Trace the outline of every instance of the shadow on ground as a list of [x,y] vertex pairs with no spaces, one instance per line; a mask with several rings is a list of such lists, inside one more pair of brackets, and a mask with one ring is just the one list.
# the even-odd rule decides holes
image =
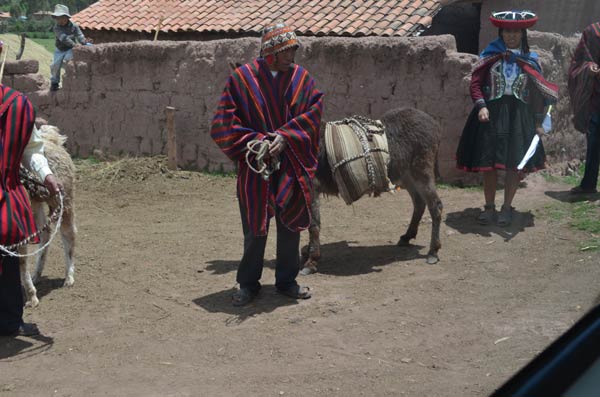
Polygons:
[[250,304],[243,307],[236,307],[232,305],[232,295],[238,289],[232,288],[207,295],[193,300],[194,303],[205,310],[212,313],[225,313],[233,316],[227,320],[227,325],[237,325],[249,318],[263,314],[272,312],[281,307],[299,304],[300,302],[277,293],[273,285],[263,286],[259,294]]
[[0,362],[11,362],[24,359],[33,356],[43,353],[51,348],[54,342],[53,338],[41,335],[30,337],[4,337],[0,336]]
[[481,225],[477,222],[477,218],[482,212],[482,208],[468,208],[462,211],[450,213],[447,216],[445,221],[446,225],[456,230],[462,234],[474,234],[489,237],[495,234],[500,236],[506,241],[510,241],[519,233],[525,231],[526,228],[534,226],[534,215],[529,211],[525,212],[521,212],[517,210],[513,210],[513,218],[511,224],[506,227],[501,227],[493,223],[489,225]]
[[340,276],[351,276],[364,274],[381,271],[380,267],[394,263],[419,259],[425,260],[427,256],[419,252],[426,247],[415,245],[402,246],[394,245],[362,246],[354,246],[350,244],[355,242],[343,241],[339,242],[321,245],[321,258],[318,265],[318,273]]
[[596,201],[600,200],[600,193],[582,194],[572,194],[569,189],[566,191],[546,191],[545,195],[559,201],[568,203],[572,203],[588,201]]

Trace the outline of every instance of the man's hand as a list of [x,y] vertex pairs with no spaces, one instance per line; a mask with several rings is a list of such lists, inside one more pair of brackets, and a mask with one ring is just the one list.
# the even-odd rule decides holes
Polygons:
[[489,112],[487,108],[488,107],[484,107],[480,109],[478,114],[478,118],[480,122],[489,122]]
[[44,181],[44,185],[48,190],[51,195],[54,195],[63,190],[63,186],[61,182],[52,174],[48,174],[50,175],[47,175]]
[[266,133],[268,134],[269,138],[273,138],[273,139],[269,146],[269,156],[272,157],[279,155],[280,153],[284,151],[287,146],[287,143],[284,137],[279,134],[270,132]]

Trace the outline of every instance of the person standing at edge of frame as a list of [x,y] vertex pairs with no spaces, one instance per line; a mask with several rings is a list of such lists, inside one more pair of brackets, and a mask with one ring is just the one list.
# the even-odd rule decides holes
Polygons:
[[572,194],[582,194],[597,193],[597,185],[600,162],[600,40],[600,21],[587,26],[584,30],[580,41],[573,56],[569,70],[568,87],[574,116],[573,120],[575,128],[586,135],[587,145],[584,176],[579,185],[570,190]]

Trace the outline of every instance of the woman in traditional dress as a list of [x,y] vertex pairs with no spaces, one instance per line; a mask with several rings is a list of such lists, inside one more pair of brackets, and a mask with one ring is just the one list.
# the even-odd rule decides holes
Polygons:
[[[555,102],[558,98],[558,87],[543,78],[537,54],[530,51],[527,38],[527,29],[535,24],[538,18],[535,14],[529,11],[506,11],[493,13],[490,19],[493,25],[499,28],[498,38],[490,43],[483,52],[472,73],[470,91],[475,106],[468,119],[464,128],[457,151],[457,167],[470,172],[483,172],[485,206],[478,218],[480,224],[491,224],[496,216],[495,198],[497,183],[497,170],[506,170],[504,197],[504,202],[497,217],[498,226],[506,226],[511,223],[513,210],[512,203],[519,181],[519,173],[517,169],[535,135],[541,136],[544,132],[542,125],[546,112],[546,106]],[[522,172],[532,172],[544,168],[545,158],[543,146],[540,142],[535,153],[523,168]]]

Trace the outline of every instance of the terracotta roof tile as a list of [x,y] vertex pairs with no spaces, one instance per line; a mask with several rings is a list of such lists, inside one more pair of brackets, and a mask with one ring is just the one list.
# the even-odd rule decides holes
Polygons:
[[159,19],[163,18],[160,31],[167,32],[190,31],[205,32],[260,33],[265,24],[275,20],[284,20],[289,22],[300,35],[310,35],[352,36],[359,35],[406,36],[418,34],[423,28],[430,25],[433,17],[442,7],[440,0],[333,0],[325,2],[320,0],[271,1],[267,0],[100,0],[72,17],[83,29],[94,30],[110,30],[152,32],[157,28]]

